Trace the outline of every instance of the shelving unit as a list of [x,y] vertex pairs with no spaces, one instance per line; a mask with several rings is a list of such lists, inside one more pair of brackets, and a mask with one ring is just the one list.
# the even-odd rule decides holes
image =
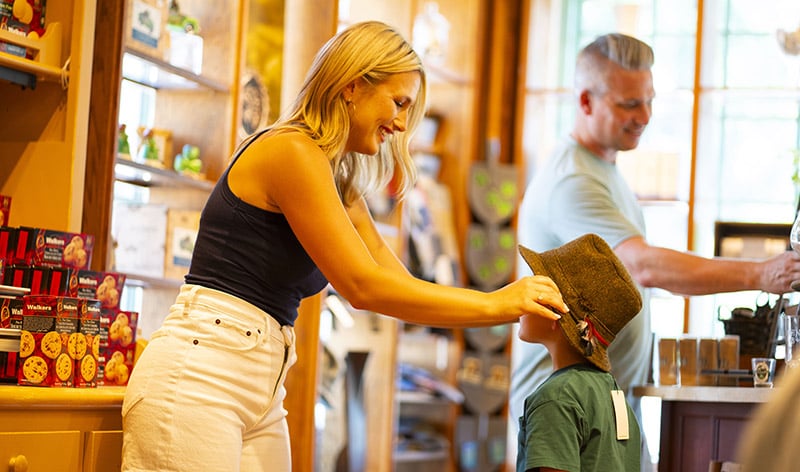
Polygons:
[[[164,47],[148,49],[140,44],[132,44],[131,36],[123,30],[131,24],[124,20],[120,46],[120,83],[128,82],[120,88],[120,120],[130,120],[130,116],[140,116],[139,122],[125,122],[130,137],[133,160],[116,157],[113,163],[113,188],[110,221],[114,220],[113,207],[134,197],[134,204],[154,205],[166,208],[168,213],[174,210],[200,211],[217,179],[224,169],[234,146],[234,119],[237,101],[239,69],[239,56],[228,51],[238,50],[241,31],[241,2],[228,3],[224,16],[209,3],[196,0],[181,0],[180,11],[197,19],[200,25],[199,33],[203,40],[203,73],[171,63]],[[146,339],[161,324],[183,281],[174,274],[135,273],[113,266],[113,243],[109,250],[105,269],[127,273],[126,289],[123,300],[128,309],[140,312],[140,335]],[[157,129],[169,133],[171,148],[159,150],[161,162],[159,167],[138,160],[134,133],[140,127]],[[203,175],[197,177],[180,174],[172,169],[172,158],[186,144],[199,147]],[[151,107],[152,120],[146,119],[147,113],[128,113],[126,106]],[[141,93],[143,97],[154,97],[143,106],[139,99],[129,100],[127,93]],[[129,15],[136,0],[128,0],[123,8],[124,15]],[[162,235],[166,245],[171,244],[166,233]],[[143,253],[141,257],[153,257]]]
[[94,19],[95,1],[64,0],[48,5],[45,19],[49,35],[38,40],[1,33],[3,39],[35,48],[39,51],[33,60],[5,53],[0,54],[0,68],[12,75],[18,76],[26,85],[0,77],[0,95],[3,105],[0,109],[0,121],[9,125],[0,128],[0,147],[3,157],[0,167],[0,193],[12,196],[14,202],[9,225],[41,227],[79,232],[82,209],[80,200],[84,192],[83,172],[87,143],[87,120],[90,98],[89,87],[92,58],[91,48],[95,27]]
[[[407,436],[405,444],[397,438],[393,455],[394,469],[399,472],[408,471],[420,472],[456,470],[454,462],[454,431],[453,426],[460,404],[452,399],[445,396],[424,391],[410,391],[398,390],[394,397],[396,404],[398,433]],[[460,353],[460,343],[453,339],[454,332],[434,333],[424,328],[407,326],[399,333],[397,358],[397,362],[423,369],[438,379],[453,387]]]
[[230,87],[222,82],[197,74],[159,58],[151,56],[126,46],[123,57],[123,75],[126,79],[139,84],[157,89],[191,90],[204,88],[223,93],[230,93]]
[[[48,24],[62,24],[62,34],[56,41],[59,50],[52,61],[33,61],[8,54],[0,55],[0,68],[36,81],[23,84],[0,77],[0,121],[5,124],[0,131],[0,193],[13,197],[13,208],[9,225],[48,228],[80,233],[83,209],[81,199],[87,186],[83,178],[86,157],[93,40],[95,32],[95,0],[59,0],[48,3],[46,19]],[[119,407],[123,393],[116,389],[53,389],[5,385],[0,388],[0,455],[7,465],[16,461],[16,469],[23,470],[27,464],[32,470],[104,471],[119,470],[119,452],[122,439]],[[69,68],[64,67],[69,57]]]

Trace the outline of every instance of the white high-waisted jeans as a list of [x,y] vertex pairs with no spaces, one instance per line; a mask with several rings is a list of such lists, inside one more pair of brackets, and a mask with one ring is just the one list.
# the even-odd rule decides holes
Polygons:
[[277,321],[266,313],[243,300],[215,290],[187,284],[182,287],[162,326],[154,333],[132,372],[122,407],[124,437],[122,470],[127,471],[235,471],[250,472],[291,470],[290,444],[283,402],[285,396],[284,381],[288,369],[296,360],[294,330],[288,326],[281,327]]

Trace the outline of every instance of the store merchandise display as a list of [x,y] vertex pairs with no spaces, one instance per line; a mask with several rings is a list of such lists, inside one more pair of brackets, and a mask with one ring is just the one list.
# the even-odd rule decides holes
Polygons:
[[99,385],[125,385],[132,369],[136,350],[135,338],[138,313],[118,310],[126,278],[123,273],[88,271],[93,251],[94,236],[40,228],[2,226],[0,230],[0,270],[3,284],[0,288],[0,327],[3,331],[3,354],[0,358],[0,382],[29,386],[93,388]]

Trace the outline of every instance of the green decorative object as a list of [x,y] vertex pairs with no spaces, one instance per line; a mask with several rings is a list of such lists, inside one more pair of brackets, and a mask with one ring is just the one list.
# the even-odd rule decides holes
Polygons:
[[181,153],[176,155],[173,162],[173,166],[174,170],[180,173],[195,176],[199,176],[202,168],[202,162],[199,157],[200,151],[198,147],[193,145],[185,144],[182,149]]
[[148,162],[159,162],[159,156],[157,144],[152,130],[148,128],[143,135],[143,141],[139,153],[139,159]]
[[118,148],[117,150],[118,154],[126,156],[130,159],[130,148],[128,138],[126,131],[126,124],[120,124],[118,131]]
[[512,164],[500,164],[497,160],[497,156],[489,156],[485,162],[476,162],[472,164],[468,183],[467,196],[470,207],[477,218],[480,222],[489,225],[500,225],[508,223],[511,219],[515,211],[519,190],[517,183],[517,168]]
[[465,260],[467,272],[473,284],[482,289],[493,290],[508,282],[512,276],[516,254],[516,237],[512,228],[493,224],[485,225],[478,223],[473,223],[468,227]]

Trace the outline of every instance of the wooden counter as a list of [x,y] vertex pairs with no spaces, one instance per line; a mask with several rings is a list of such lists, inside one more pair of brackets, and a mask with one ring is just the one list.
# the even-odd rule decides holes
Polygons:
[[103,387],[90,389],[27,387],[6,385],[0,387],[0,469],[25,470],[22,463],[27,464],[27,470],[56,470],[68,472],[108,472],[120,470],[122,438],[121,406],[125,391],[124,387]]
[[634,388],[634,395],[658,397],[662,399],[661,416],[661,439],[660,444],[659,471],[706,471],[711,461],[736,461],[738,439],[757,406],[769,399],[776,389],[745,387],[667,387],[641,386]]
[[707,402],[716,403],[761,403],[766,402],[774,390],[769,388],[735,387],[692,386],[686,387],[668,386],[660,387],[650,385],[634,387],[634,395],[640,397],[645,396],[658,397],[665,401]]

